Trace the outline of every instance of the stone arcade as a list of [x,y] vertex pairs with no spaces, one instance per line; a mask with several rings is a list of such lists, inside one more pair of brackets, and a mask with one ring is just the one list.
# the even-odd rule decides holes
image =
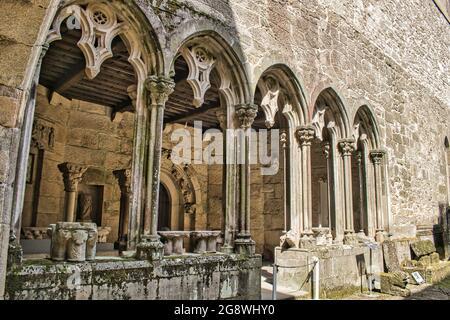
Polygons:
[[[261,299],[261,269],[263,260],[279,264],[279,286],[310,292],[310,262],[319,257],[322,297],[341,296],[365,289],[372,278],[376,289],[407,296],[412,272],[419,271],[428,282],[439,281],[450,274],[448,259],[450,180],[448,74],[450,57],[445,44],[450,41],[447,22],[432,1],[407,4],[384,1],[360,0],[348,5],[332,1],[252,1],[166,0],[162,1],[47,0],[36,2],[1,1],[1,12],[12,12],[0,22],[0,144],[0,299]],[[197,151],[215,139],[196,139],[210,132],[222,133],[223,143],[216,153],[228,161],[210,164],[200,161]],[[280,146],[276,173],[262,174],[267,163],[253,160],[252,150],[270,150],[276,141]],[[197,142],[179,164],[172,161],[177,131],[183,129]],[[254,131],[266,133],[267,141],[252,139]],[[428,18],[420,22],[410,11]],[[383,28],[399,35],[394,38],[383,32]],[[201,120],[202,130],[193,123]]]

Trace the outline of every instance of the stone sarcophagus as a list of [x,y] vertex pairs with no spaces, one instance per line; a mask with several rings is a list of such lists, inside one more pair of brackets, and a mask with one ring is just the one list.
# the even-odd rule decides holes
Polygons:
[[98,239],[98,233],[96,223],[63,222],[58,222],[58,223],[50,225],[48,229],[48,234],[51,239],[51,251],[50,255],[52,260],[59,261],[80,262],[94,260],[96,253],[96,246]]

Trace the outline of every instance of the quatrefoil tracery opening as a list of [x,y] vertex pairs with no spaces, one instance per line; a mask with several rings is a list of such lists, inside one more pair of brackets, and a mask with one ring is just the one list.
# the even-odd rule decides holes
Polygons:
[[93,20],[96,24],[101,25],[105,25],[108,23],[108,19],[109,20],[107,15],[101,11],[95,11],[93,14]]

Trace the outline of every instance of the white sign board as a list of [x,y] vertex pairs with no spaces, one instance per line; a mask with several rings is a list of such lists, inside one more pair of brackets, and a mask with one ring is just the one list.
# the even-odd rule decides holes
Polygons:
[[416,271],[411,274],[416,282],[417,284],[421,284],[425,282],[425,281],[419,272]]

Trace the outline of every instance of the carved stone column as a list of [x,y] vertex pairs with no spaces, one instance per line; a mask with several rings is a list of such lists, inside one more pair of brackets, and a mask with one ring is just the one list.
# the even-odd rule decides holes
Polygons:
[[375,237],[377,242],[384,242],[384,221],[383,212],[382,189],[382,183],[381,179],[382,175],[381,173],[382,167],[382,161],[385,155],[385,151],[381,150],[374,150],[370,152],[370,157],[372,161],[374,170],[375,188],[375,201],[376,223],[375,222],[376,229],[376,233]]
[[138,244],[136,253],[138,258],[143,259],[157,260],[162,258],[163,254],[163,246],[157,233],[158,219],[158,210],[160,174],[164,112],[165,105],[169,96],[174,90],[175,84],[172,79],[161,76],[152,76],[147,79],[146,86],[150,94],[151,102],[151,121],[149,135],[149,148],[147,166],[146,197],[145,201],[144,224],[144,228],[140,243]]
[[343,199],[344,219],[344,244],[354,244],[356,240],[354,233],[353,211],[352,186],[351,161],[351,157],[354,150],[354,139],[343,139],[338,142],[339,149],[341,153],[343,164],[342,168],[343,168],[342,176],[343,180],[343,194],[342,201]]
[[302,201],[302,213],[303,226],[301,242],[301,247],[309,246],[313,236],[312,227],[312,195],[311,191],[312,187],[311,178],[311,144],[315,136],[315,132],[313,126],[301,126],[297,128],[296,135],[300,145],[301,151],[301,175],[302,179],[301,183]]
[[235,252],[248,255],[253,255],[255,251],[255,242],[251,239],[250,228],[250,140],[251,126],[257,114],[258,106],[251,104],[247,104],[245,105],[240,105],[236,107],[236,115],[239,121],[240,128],[244,131],[245,135],[240,142],[241,146],[240,150],[245,156],[244,164],[241,164],[240,169],[240,214],[239,233],[235,242]]
[[235,165],[233,162],[227,161],[231,153],[234,149],[234,136],[229,135],[227,131],[228,126],[227,115],[227,111],[224,109],[220,109],[216,112],[216,116],[219,122],[220,127],[222,131],[224,143],[223,144],[223,157],[224,161],[223,170],[222,206],[224,218],[224,223],[222,227],[224,238],[224,243],[221,250],[225,253],[233,253],[233,238],[234,230],[235,212],[234,208],[235,200]]
[[63,176],[64,183],[66,195],[65,196],[65,222],[75,222],[75,218],[76,196],[79,182],[81,182],[83,175],[89,167],[79,165],[72,163],[66,162],[58,165],[59,170],[62,172]]
[[115,248],[121,252],[127,250],[127,229],[129,218],[130,201],[132,196],[131,187],[131,181],[132,173],[131,169],[124,169],[120,170],[112,171],[118,181],[121,193],[120,204],[120,212],[118,234],[118,240],[114,243]]

